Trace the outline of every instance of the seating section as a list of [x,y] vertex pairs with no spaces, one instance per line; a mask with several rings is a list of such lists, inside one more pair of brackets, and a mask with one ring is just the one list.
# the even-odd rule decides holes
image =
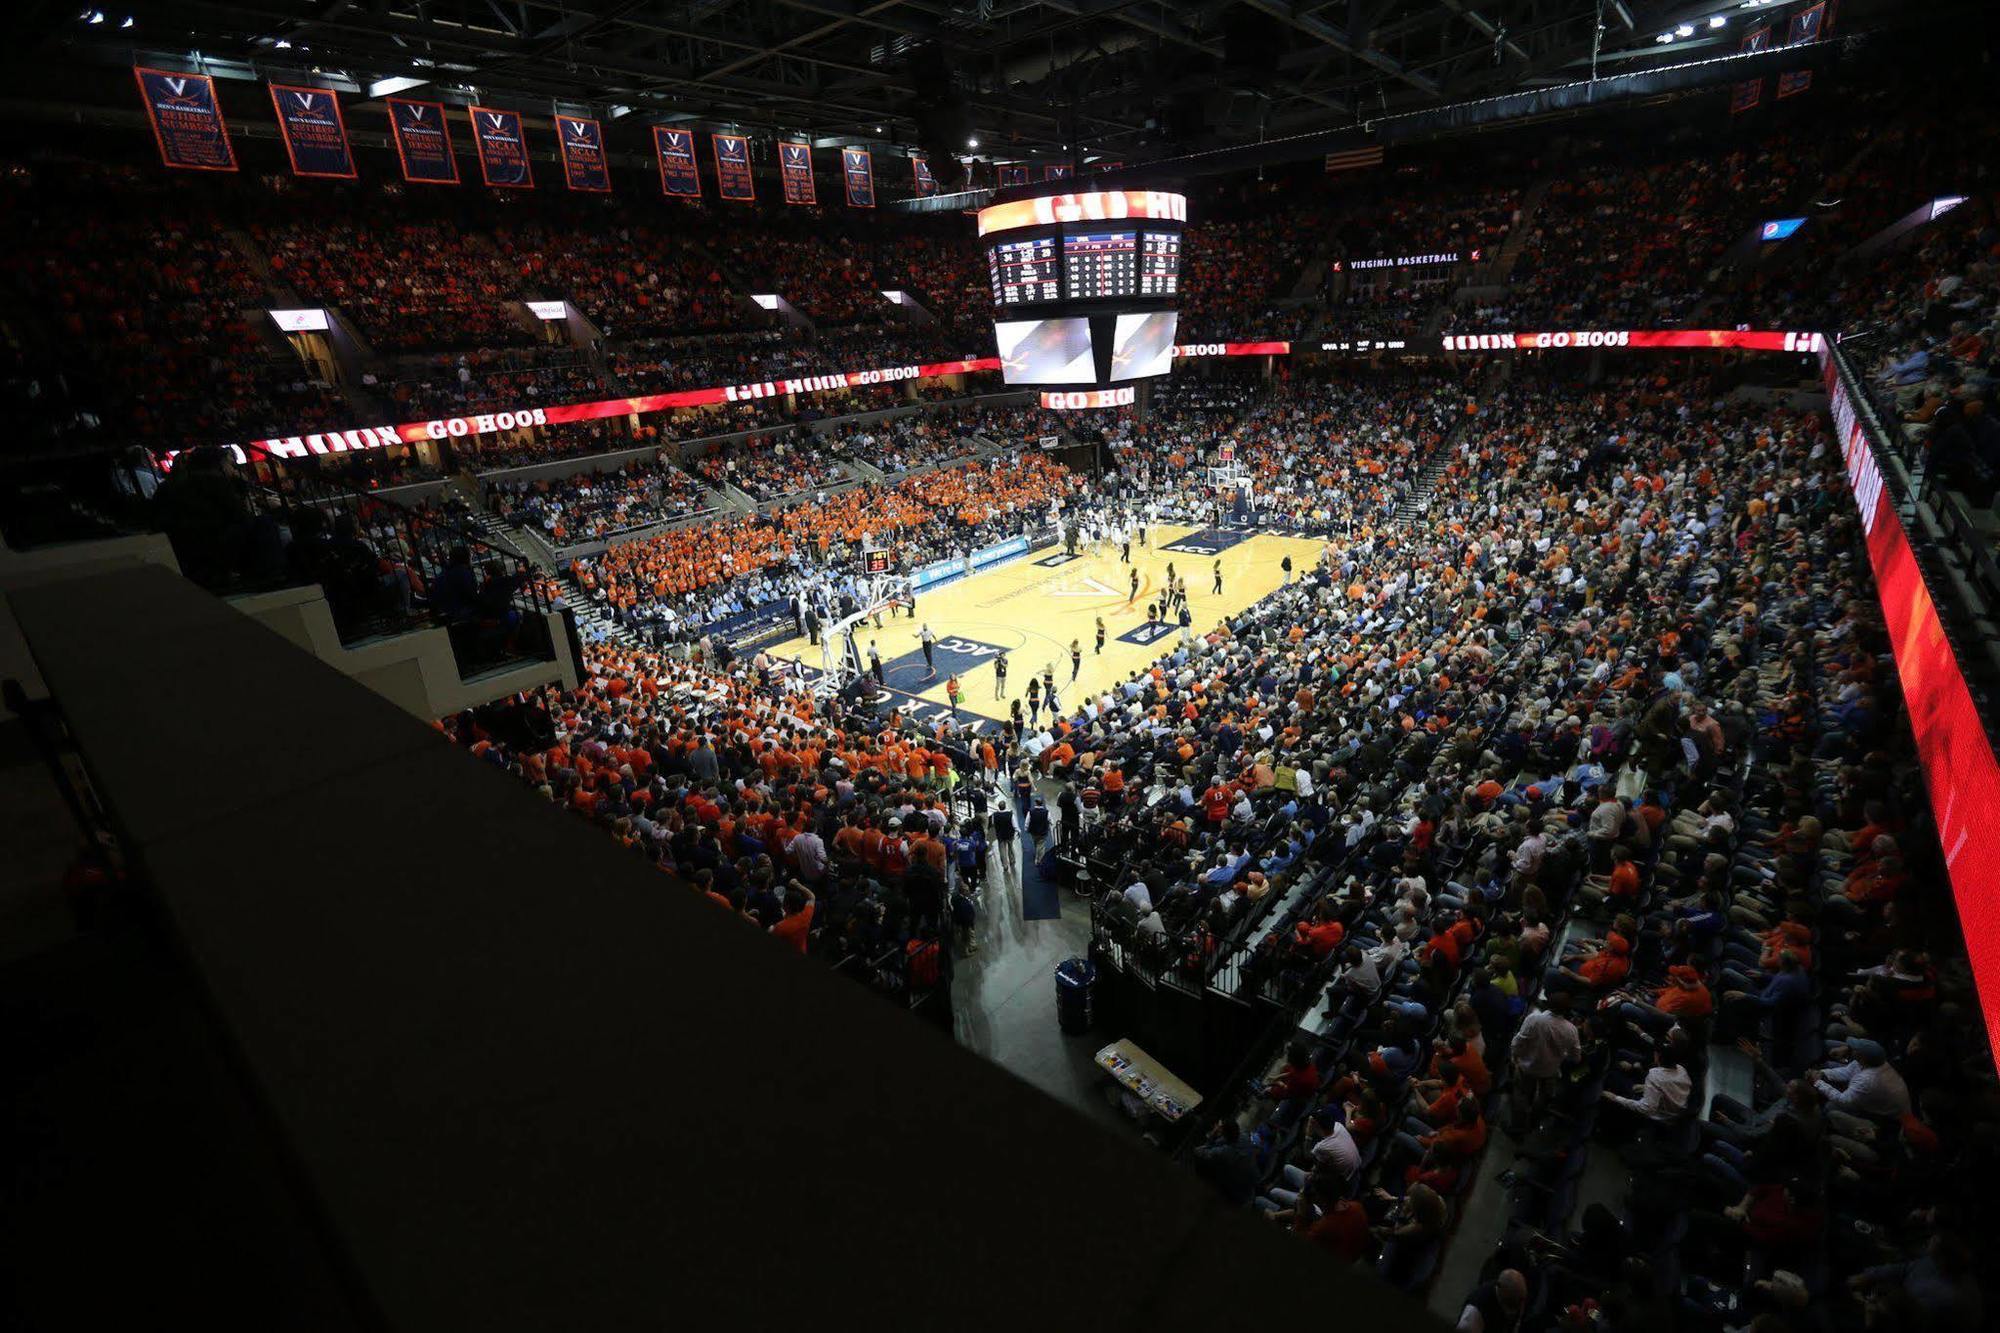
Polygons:
[[810,446],[812,442],[788,435],[769,440],[755,439],[731,444],[704,455],[696,462],[697,471],[713,485],[730,485],[744,491],[759,501],[772,501],[805,491],[820,491],[854,481],[854,476]]
[[554,548],[611,537],[626,530],[699,516],[716,507],[709,489],[667,460],[633,461],[612,472],[591,471],[560,478],[494,481],[485,493],[487,508],[510,523],[539,531]]
[[517,283],[507,264],[489,246],[467,239],[448,221],[337,218],[320,215],[309,220],[258,228],[253,234],[268,255],[274,281],[297,292],[307,304],[338,306],[379,351],[387,352],[531,344],[536,335],[533,323],[517,302]]

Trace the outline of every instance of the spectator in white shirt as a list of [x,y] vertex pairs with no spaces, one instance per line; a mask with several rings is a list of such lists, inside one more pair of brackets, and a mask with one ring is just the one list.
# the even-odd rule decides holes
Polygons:
[[1659,1123],[1670,1122],[1685,1111],[1692,1088],[1691,1077],[1674,1052],[1673,1043],[1662,1043],[1656,1053],[1654,1066],[1645,1074],[1637,1098],[1622,1096],[1607,1089],[1601,1094],[1604,1100]]
[[1885,1050],[1873,1040],[1857,1039],[1847,1043],[1851,1061],[1821,1071],[1814,1085],[1826,1099],[1828,1107],[1852,1117],[1900,1117],[1911,1109],[1909,1089],[1901,1074],[1887,1063]]
[[[1359,1149],[1345,1123],[1338,1120],[1328,1127],[1315,1117],[1308,1121],[1306,1133],[1313,1141],[1309,1154],[1314,1165],[1313,1174],[1341,1187],[1351,1180],[1360,1167]],[[1280,1178],[1282,1183],[1269,1190],[1255,1202],[1259,1210],[1271,1212],[1294,1207],[1306,1186],[1308,1173],[1299,1166],[1288,1164],[1283,1167]]]
[[1530,1014],[1517,1031],[1509,1049],[1516,1076],[1513,1083],[1514,1123],[1516,1134],[1523,1133],[1554,1098],[1563,1067],[1581,1056],[1581,1042],[1576,1028],[1568,1016],[1571,1001],[1569,994],[1559,991],[1548,996],[1547,1007]]

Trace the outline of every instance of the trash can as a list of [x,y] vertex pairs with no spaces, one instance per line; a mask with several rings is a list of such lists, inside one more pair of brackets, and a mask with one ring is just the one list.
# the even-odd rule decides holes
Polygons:
[[1097,970],[1095,964],[1085,957],[1070,957],[1056,968],[1056,1005],[1059,1028],[1067,1034],[1081,1034],[1090,1030],[1093,1020],[1093,996]]

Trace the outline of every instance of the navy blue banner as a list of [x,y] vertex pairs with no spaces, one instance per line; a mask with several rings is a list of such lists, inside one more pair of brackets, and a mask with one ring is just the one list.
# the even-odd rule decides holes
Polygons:
[[801,141],[779,141],[781,178],[785,201],[790,204],[805,205],[816,205],[816,187],[813,175],[810,143]]
[[389,98],[387,102],[392,133],[404,178],[409,183],[459,184],[460,180],[443,104],[435,102],[420,102]]
[[1029,180],[1027,164],[1001,164],[998,169],[1000,183],[1002,187],[1024,184]]
[[1813,75],[1811,69],[1782,73],[1778,76],[1776,86],[1776,98],[1783,99],[1804,92],[1810,87]]
[[1742,114],[1760,105],[1763,81],[1760,77],[1740,82],[1732,88],[1730,109],[1732,114]]
[[847,203],[850,207],[875,208],[875,197],[872,173],[872,156],[867,149],[850,147],[841,149]]
[[716,133],[711,136],[715,155],[719,197],[739,201],[752,201],[755,197],[754,183],[750,162],[748,137],[740,135]]
[[1073,168],[1068,165],[1051,164],[1045,167],[1044,180],[1066,179],[1073,175]]
[[476,147],[484,182],[494,188],[534,188],[522,117],[515,112],[475,106],[469,108],[473,123]]
[[1790,20],[1787,41],[1787,45],[1817,40],[1823,35],[1827,13],[1827,5],[1822,1],[1793,15]]
[[571,191],[610,192],[611,188],[600,123],[595,119],[559,114],[555,118],[566,182]]
[[691,130],[654,126],[653,134],[664,194],[677,197],[700,198],[702,193],[698,170],[694,136]]
[[925,156],[921,154],[912,154],[915,191],[920,196],[931,196],[938,193],[938,186]]
[[237,171],[237,164],[212,79],[207,75],[173,73],[135,66],[135,74],[164,166],[181,169],[216,171]]
[[294,174],[303,177],[355,178],[356,172],[336,94],[328,90],[271,83],[269,90]]

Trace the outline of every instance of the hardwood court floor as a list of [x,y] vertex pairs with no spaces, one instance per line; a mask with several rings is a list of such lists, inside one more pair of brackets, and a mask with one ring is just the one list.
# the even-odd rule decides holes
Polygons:
[[[946,702],[945,681],[955,670],[961,679],[961,714],[996,721],[1007,717],[1007,700],[996,698],[994,660],[1004,648],[1008,657],[1007,696],[1022,697],[1030,676],[1052,665],[1065,710],[1085,691],[1096,692],[1118,683],[1172,647],[1178,624],[1146,624],[1146,604],[1163,594],[1169,563],[1188,584],[1194,632],[1205,632],[1283,585],[1282,558],[1291,555],[1296,579],[1314,566],[1322,543],[1262,532],[1165,526],[1148,531],[1149,547],[1133,547],[1131,565],[1122,563],[1116,546],[1085,551],[1071,560],[1055,545],[918,595],[915,620],[902,615],[856,632],[864,660],[872,639],[881,654],[888,688],[908,705]],[[821,649],[796,637],[770,651],[811,668],[821,666]],[[937,637],[935,677],[928,673],[918,639],[918,627],[927,622]],[[1074,638],[1083,648],[1081,671],[1072,685],[1069,645]],[[1094,650],[1096,618],[1105,621],[1106,641],[1101,654]],[[1213,593],[1215,562],[1222,565],[1223,593]],[[1141,575],[1136,601],[1129,592],[1132,569]]]

